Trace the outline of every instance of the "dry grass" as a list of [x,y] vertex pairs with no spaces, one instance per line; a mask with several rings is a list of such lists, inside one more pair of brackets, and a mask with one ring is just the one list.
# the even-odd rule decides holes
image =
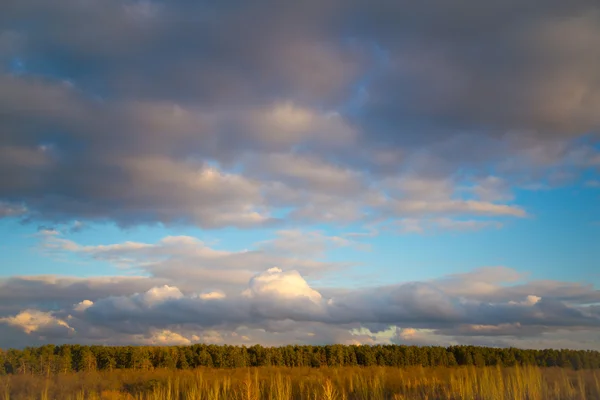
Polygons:
[[490,368],[414,368],[400,369],[387,367],[306,368],[263,368],[246,369],[201,369],[190,371],[157,370],[144,372],[128,370],[118,370],[110,372],[65,374],[42,378],[34,376],[22,375],[0,377],[0,400],[283,400],[407,400],[411,399],[444,400],[569,400],[600,399],[600,371],[576,371],[554,368],[541,369],[536,367]]

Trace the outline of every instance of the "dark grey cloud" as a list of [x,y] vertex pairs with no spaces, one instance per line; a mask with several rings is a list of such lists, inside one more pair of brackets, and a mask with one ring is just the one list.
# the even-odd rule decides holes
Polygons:
[[18,31],[24,22],[37,23],[38,29],[25,32],[24,56],[36,61],[48,63],[51,68],[89,84],[91,88],[106,86],[110,94],[138,98],[178,98],[183,100],[233,103],[235,99],[256,102],[291,91],[308,100],[323,100],[328,97],[340,97],[335,92],[350,84],[349,79],[355,75],[361,57],[352,46],[340,46],[339,38],[327,36],[329,17],[337,11],[332,4],[316,2],[283,5],[275,2],[211,4],[206,2],[141,2],[113,0],[95,4],[84,4],[70,0],[64,0],[50,7],[42,2],[11,2],[3,7],[7,25]]
[[[380,181],[406,174],[449,181],[454,185],[485,179],[490,166],[523,186],[546,177],[560,165],[571,175],[598,165],[597,149],[600,101],[600,53],[596,44],[600,35],[600,8],[594,1],[557,2],[492,2],[484,7],[472,0],[451,4],[437,0],[423,2],[311,1],[294,4],[271,2],[105,1],[101,2],[12,0],[0,4],[0,171],[0,216],[27,215],[30,220],[111,220],[123,225],[143,223],[187,223],[209,228],[228,226],[249,227],[282,223],[277,214],[292,222],[322,220],[330,222],[361,221],[418,214],[481,215],[481,211],[514,216],[519,212],[477,204],[456,204],[447,201],[425,207],[432,199],[419,198],[417,204],[392,205]],[[494,200],[506,206],[510,201],[505,198]],[[490,194],[480,191],[483,200]]]
[[494,2],[483,6],[470,0],[451,4],[435,1],[416,4],[388,3],[387,7],[368,7],[377,18],[365,23],[365,32],[372,35],[385,51],[380,71],[370,87],[365,117],[379,120],[381,128],[388,128],[388,134],[401,138],[406,135],[417,137],[432,131],[446,136],[461,133],[478,133],[502,135],[509,131],[534,131],[542,135],[580,135],[598,129],[597,110],[599,106],[598,66],[600,53],[594,44],[600,35],[600,17],[597,4],[591,1],[561,2]]
[[14,277],[0,279],[0,316],[5,316],[24,309],[59,310],[73,305],[85,299],[94,300],[111,296],[127,295],[133,292],[148,290],[157,285],[161,284],[161,280],[142,277],[113,277],[81,278],[52,276]]
[[445,292],[455,296],[467,296],[483,303],[506,302],[516,299],[525,299],[529,296],[547,296],[557,301],[581,305],[592,304],[600,302],[600,292],[591,284],[584,282],[565,282],[550,280],[529,280],[525,274],[506,267],[489,267],[475,270],[467,273],[451,275],[432,282],[434,285]]
[[[89,342],[114,336],[118,342],[139,342],[169,340],[178,342],[211,340],[238,332],[247,338],[238,343],[277,341],[275,335],[285,335],[294,330],[294,341],[305,343],[329,342],[335,339],[349,343],[355,340],[364,343],[390,341],[434,344],[468,341],[505,341],[544,340],[556,336],[560,339],[565,331],[579,332],[586,341],[600,332],[600,312],[597,306],[563,300],[571,289],[558,282],[548,291],[541,289],[534,294],[514,297],[511,287],[498,282],[494,289],[499,293],[495,301],[479,301],[480,291],[477,287],[457,295],[436,285],[445,279],[423,282],[413,282],[369,289],[354,289],[332,293],[329,298],[313,287],[296,271],[273,268],[255,275],[235,292],[226,293],[218,291],[183,292],[176,286],[158,284],[147,290],[139,283],[156,284],[151,278],[100,280],[96,278],[83,279],[77,284],[66,278],[29,283],[29,287],[35,286],[36,292],[16,290],[19,279],[14,278],[8,286],[13,292],[1,290],[6,302],[11,299],[15,307],[0,317],[0,329],[20,330],[42,342],[48,340]],[[474,271],[473,275],[492,280],[499,275],[507,275],[510,271],[499,269]],[[46,309],[32,308],[32,299],[44,304],[59,303],[63,308]],[[580,286],[580,293],[587,292],[587,297],[599,296],[597,290]],[[464,279],[463,284],[468,289],[469,281]],[[205,338],[198,337],[198,332],[204,332]],[[235,335],[227,337],[237,343]]]

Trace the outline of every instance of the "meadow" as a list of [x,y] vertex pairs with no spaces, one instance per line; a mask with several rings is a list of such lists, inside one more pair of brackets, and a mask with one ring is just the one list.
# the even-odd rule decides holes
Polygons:
[[600,371],[534,366],[496,367],[384,367],[258,367],[223,369],[201,367],[187,370],[176,370],[163,368],[148,370],[120,369],[109,371],[73,372],[42,376],[34,374],[6,375],[0,377],[0,400],[284,400],[406,400],[410,399],[445,400],[567,400],[600,399]]

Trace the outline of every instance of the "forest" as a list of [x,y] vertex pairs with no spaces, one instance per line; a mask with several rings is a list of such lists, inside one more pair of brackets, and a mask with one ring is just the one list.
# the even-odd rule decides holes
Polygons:
[[600,368],[600,352],[587,350],[527,350],[516,348],[497,348],[470,346],[452,346],[448,347],[391,345],[325,345],[321,346],[301,345],[277,347],[193,344],[189,346],[113,346],[49,345],[33,348],[0,350],[0,374],[36,374],[48,376],[59,373],[101,371],[110,371],[118,369],[150,370],[162,368],[184,370],[202,367],[221,368],[266,367],[369,367],[373,366],[390,367],[441,367],[470,366],[481,367],[490,366],[511,367],[518,366],[559,367],[577,370]]

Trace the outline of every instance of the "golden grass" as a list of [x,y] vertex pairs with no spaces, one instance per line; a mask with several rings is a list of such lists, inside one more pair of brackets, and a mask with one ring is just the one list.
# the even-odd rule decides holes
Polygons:
[[573,400],[600,399],[600,372],[587,370],[576,371],[554,368],[521,367],[507,368],[493,367],[423,368],[419,367],[403,369],[387,367],[297,368],[264,367],[244,369],[199,369],[191,371],[158,370],[150,371],[117,370],[110,372],[62,374],[44,378],[28,375],[0,376],[0,400],[362,400],[533,400]]

